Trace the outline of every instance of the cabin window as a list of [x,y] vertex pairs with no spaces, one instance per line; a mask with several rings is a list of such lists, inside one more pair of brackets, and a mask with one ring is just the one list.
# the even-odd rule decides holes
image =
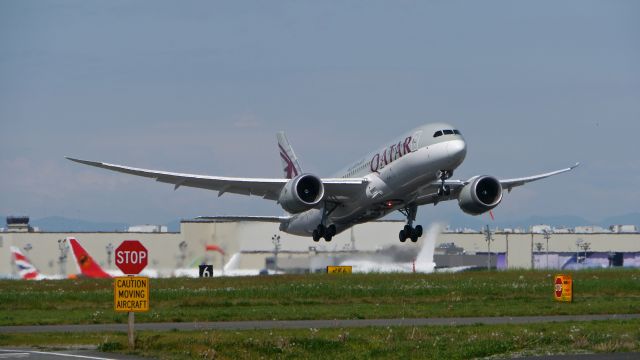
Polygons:
[[443,135],[443,132],[439,130],[440,131],[436,131],[433,136],[434,137],[438,137]]
[[454,134],[453,130],[443,130],[443,133],[446,135],[450,135]]

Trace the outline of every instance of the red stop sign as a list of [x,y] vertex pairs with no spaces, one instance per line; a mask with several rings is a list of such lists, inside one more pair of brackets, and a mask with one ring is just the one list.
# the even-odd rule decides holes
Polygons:
[[148,250],[137,240],[126,240],[118,246],[115,251],[115,264],[124,274],[133,275],[140,273],[148,264]]

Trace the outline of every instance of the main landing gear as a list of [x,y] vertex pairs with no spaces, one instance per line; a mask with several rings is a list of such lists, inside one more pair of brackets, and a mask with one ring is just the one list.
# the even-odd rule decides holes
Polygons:
[[330,242],[332,238],[337,232],[336,226],[333,224],[325,227],[326,219],[340,204],[331,202],[325,201],[323,208],[323,213],[322,217],[321,222],[317,227],[312,233],[313,241],[318,242],[323,237],[325,241]]
[[329,226],[328,227],[322,224],[319,224],[317,228],[313,230],[312,237],[315,242],[319,242],[320,239],[323,238],[328,242],[332,241],[332,237],[336,234],[336,228],[333,224]]
[[402,209],[398,210],[407,218],[407,223],[404,227],[399,233],[399,240],[404,243],[407,239],[411,239],[412,242],[417,242],[418,238],[423,235],[423,228],[421,225],[417,225],[415,228],[412,226],[416,216],[417,212],[417,205],[410,205]]

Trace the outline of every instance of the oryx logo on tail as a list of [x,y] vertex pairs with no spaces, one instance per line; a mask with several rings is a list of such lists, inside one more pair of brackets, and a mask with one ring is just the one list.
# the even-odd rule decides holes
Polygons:
[[278,132],[277,135],[278,145],[284,173],[285,178],[291,179],[297,176],[302,173],[298,160],[295,154],[284,133],[285,132]]

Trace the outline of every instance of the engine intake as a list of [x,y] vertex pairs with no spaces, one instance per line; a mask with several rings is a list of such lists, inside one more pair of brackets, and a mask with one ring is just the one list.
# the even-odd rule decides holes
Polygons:
[[483,175],[475,178],[469,183],[462,188],[458,198],[460,208],[466,213],[473,215],[479,215],[496,207],[502,201],[502,187],[499,181],[494,177]]
[[324,198],[324,187],[320,178],[310,174],[302,174],[292,179],[282,188],[278,201],[284,210],[292,214],[299,213],[314,207]]

